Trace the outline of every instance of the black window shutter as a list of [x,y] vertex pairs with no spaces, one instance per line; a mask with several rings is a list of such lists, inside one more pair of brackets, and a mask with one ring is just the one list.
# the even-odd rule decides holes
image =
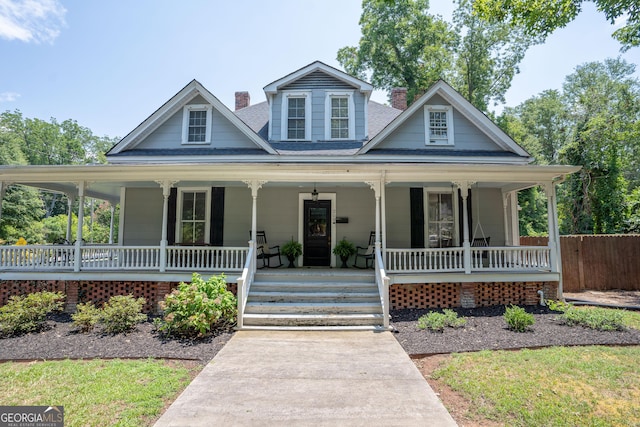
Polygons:
[[[459,231],[460,235],[459,238],[460,246],[462,246],[464,238],[463,221],[463,209],[462,194],[460,189],[458,189],[458,193],[459,223]],[[468,220],[469,238],[471,242],[473,230],[472,226],[473,222],[472,217],[472,194],[471,189],[468,190],[467,205]]]
[[424,193],[423,188],[410,188],[410,213],[411,235],[411,248],[425,248],[424,233],[425,220],[424,211]]
[[167,237],[168,245],[174,245],[176,240],[175,232],[176,228],[177,201],[177,188],[170,188],[170,194],[168,200],[167,230]]
[[225,187],[212,187],[211,196],[211,213],[210,236],[210,244],[214,246],[223,246],[224,216],[224,201]]

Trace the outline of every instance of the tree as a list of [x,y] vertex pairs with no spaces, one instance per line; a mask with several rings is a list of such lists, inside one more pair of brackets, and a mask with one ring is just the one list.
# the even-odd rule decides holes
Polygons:
[[[528,34],[539,35],[545,38],[558,28],[562,28],[575,19],[581,10],[582,5],[585,0],[551,0],[541,1],[519,0],[475,0],[474,9],[479,16],[492,22],[506,22],[515,26],[524,26]],[[640,3],[636,0],[593,0],[598,10],[604,13],[607,20],[613,25],[618,18],[626,17],[626,24],[613,32],[612,36],[621,43],[621,48],[623,52],[635,46],[640,46]]]
[[404,87],[408,89],[407,98],[410,104],[416,95],[425,90],[441,77],[445,77],[451,68],[453,60],[453,51],[456,45],[456,36],[449,24],[440,18],[428,13],[429,0],[397,0],[391,3],[379,0],[364,0],[360,23],[362,34],[358,47],[344,47],[338,51],[337,59],[348,73],[364,78],[368,72],[372,83],[377,88],[389,90],[395,87]]
[[492,24],[473,16],[471,0],[458,0],[458,7],[454,14],[454,28],[439,17],[429,14],[429,0],[364,0],[360,22],[362,34],[358,47],[346,47],[339,50],[338,60],[346,71],[363,78],[370,72],[372,84],[378,88],[390,90],[394,87],[408,87],[407,98],[410,104],[416,95],[420,95],[440,78],[447,80],[472,103],[481,110],[486,111],[490,102],[504,102],[504,95],[509,88],[513,77],[518,71],[517,67],[529,46],[537,42],[538,38],[526,35],[523,30],[499,23]]

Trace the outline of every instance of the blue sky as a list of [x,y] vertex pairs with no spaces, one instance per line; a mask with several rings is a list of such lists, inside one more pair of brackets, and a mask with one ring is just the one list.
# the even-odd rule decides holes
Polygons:
[[[132,130],[192,79],[197,79],[226,105],[233,110],[235,91],[248,90],[253,104],[264,100],[263,86],[315,60],[339,67],[335,59],[338,48],[357,44],[360,36],[359,20],[361,9],[360,0],[245,0],[223,1],[116,0],[106,1],[71,0],[0,0],[0,111],[19,109],[25,116],[49,120],[52,116],[59,120],[73,119],[99,136],[122,137]],[[508,106],[514,106],[546,89],[561,88],[563,79],[582,63],[620,56],[618,43],[609,36],[615,30],[589,1],[576,21],[550,36],[545,44],[530,48],[506,97]],[[431,0],[431,11],[450,20],[453,2]],[[629,62],[640,64],[640,48],[634,48],[621,56]],[[386,102],[386,95],[381,92],[373,96],[380,102]]]

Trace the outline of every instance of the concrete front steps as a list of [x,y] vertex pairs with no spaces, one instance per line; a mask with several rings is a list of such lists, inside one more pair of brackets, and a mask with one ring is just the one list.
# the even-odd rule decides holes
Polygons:
[[367,271],[331,269],[299,269],[262,270],[256,273],[255,278],[250,290],[243,318],[243,329],[310,330],[336,329],[359,330],[369,330],[382,329],[383,316],[379,293],[373,272]]

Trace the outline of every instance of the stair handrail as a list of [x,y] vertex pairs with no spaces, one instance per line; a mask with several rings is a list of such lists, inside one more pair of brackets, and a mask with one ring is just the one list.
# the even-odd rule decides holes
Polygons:
[[255,243],[252,239],[249,243],[249,249],[243,270],[241,276],[237,278],[237,329],[243,329],[243,317],[251,285],[254,279],[256,268],[256,247]]
[[376,283],[379,291],[383,314],[383,325],[385,329],[389,329],[389,288],[390,278],[386,275],[381,250],[380,243],[376,243],[375,248],[375,273]]

